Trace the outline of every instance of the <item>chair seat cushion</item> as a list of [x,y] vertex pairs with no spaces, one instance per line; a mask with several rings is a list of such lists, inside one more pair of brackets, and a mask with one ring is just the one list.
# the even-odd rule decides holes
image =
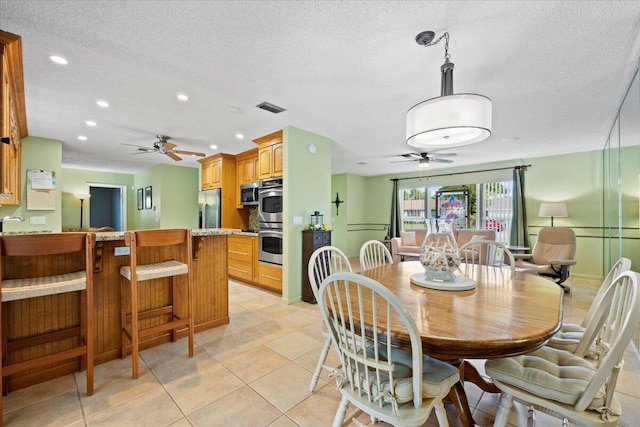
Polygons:
[[[501,359],[486,360],[485,369],[490,377],[500,382],[511,385],[543,398],[557,401],[565,404],[574,405],[581,396],[597,371],[592,363],[582,358],[565,351],[548,347],[544,347],[534,352],[529,354]],[[596,394],[589,407],[596,408],[604,405],[604,389],[600,389]]]
[[[459,381],[459,373],[457,368],[449,364],[423,354],[422,359],[423,360],[422,379],[423,385],[422,394],[424,398],[431,398],[446,394],[453,385]],[[391,361],[395,364],[394,379],[396,400],[400,403],[410,402],[413,398],[412,381],[413,370],[411,357],[411,353],[397,348],[391,348]],[[388,361],[387,349],[386,345],[378,345],[379,356],[381,360]],[[367,347],[367,353],[368,357],[374,357],[375,351],[374,345]],[[389,391],[390,387],[388,377],[382,386],[384,391]],[[375,373],[370,371],[370,384],[375,384]],[[377,387],[373,387],[372,391],[374,396],[379,393]]]
[[86,274],[85,270],[66,274],[23,279],[12,279],[2,280],[1,288],[2,302],[12,301],[36,297],[56,294],[82,290],[86,289]]
[[[188,265],[175,260],[168,261],[159,263],[151,264],[138,265],[136,270],[137,272],[137,280],[142,281],[184,274],[188,274]],[[122,266],[120,270],[120,274],[130,281],[131,279],[131,270],[130,266]]]
[[585,332],[585,328],[580,325],[574,324],[563,324],[560,329],[549,341],[547,345],[551,347],[575,353],[577,347]]

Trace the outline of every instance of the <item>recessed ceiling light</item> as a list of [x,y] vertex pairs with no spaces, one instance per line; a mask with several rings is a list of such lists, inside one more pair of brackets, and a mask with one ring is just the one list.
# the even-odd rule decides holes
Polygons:
[[226,111],[232,113],[236,113],[236,114],[240,112],[240,109],[236,106],[235,106],[230,105],[226,107]]
[[93,127],[97,125],[98,124],[94,121],[88,120],[87,122],[86,120],[86,125]]
[[60,56],[52,55],[49,58],[51,61],[57,64],[62,65],[66,65],[68,64],[68,60]]
[[105,108],[109,107],[109,103],[107,101],[101,100],[99,100],[95,103],[99,106]]
[[177,97],[179,100],[184,101],[188,101],[189,97],[185,94],[178,94]]
[[243,139],[244,137],[244,135],[240,133],[238,133],[234,136],[238,139]]
[[86,137],[87,136],[81,135],[77,137],[79,141],[80,140],[83,141],[87,141],[88,138]]
[[210,145],[210,148],[215,150],[216,148],[217,150],[218,146],[214,144]]

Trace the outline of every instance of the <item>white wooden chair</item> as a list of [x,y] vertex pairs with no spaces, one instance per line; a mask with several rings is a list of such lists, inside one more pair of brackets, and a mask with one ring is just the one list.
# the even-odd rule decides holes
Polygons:
[[[333,427],[342,426],[349,403],[373,418],[397,426],[421,426],[426,420],[434,408],[440,426],[449,426],[442,401],[453,385],[459,381],[459,372],[454,366],[422,354],[421,340],[415,322],[398,298],[385,287],[374,280],[354,273],[336,273],[324,280],[320,287],[318,302],[324,319],[340,354],[342,366],[336,378],[337,385],[343,397],[333,422]],[[392,346],[402,340],[403,349]]]
[[377,240],[369,240],[362,245],[360,250],[359,257],[362,270],[366,270],[386,264],[393,264],[393,258],[390,252],[384,244]]
[[556,348],[565,350],[574,353],[577,348],[579,343],[583,337],[586,327],[592,319],[602,299],[605,292],[615,278],[625,271],[629,271],[631,267],[631,261],[627,258],[621,257],[613,266],[605,278],[585,316],[581,324],[563,323],[559,331],[552,337],[547,345]]
[[[624,352],[636,332],[640,316],[640,296],[638,292],[639,274],[628,271],[618,276],[604,292],[601,302],[596,309],[575,354],[546,346],[530,354],[502,359],[488,360],[485,364],[486,372],[501,391],[501,395],[495,417],[494,426],[505,427],[513,398],[559,418],[563,418],[582,426],[616,426],[621,412],[620,403],[615,394],[615,388]],[[595,341],[598,355],[595,363],[582,358]]]
[[[515,262],[514,257],[510,250],[503,244],[495,241],[480,239],[476,239],[463,244],[459,249],[461,263],[463,263],[465,268],[469,270],[479,270],[491,271],[492,273],[499,272],[503,270],[508,271],[512,276],[515,272]],[[473,274],[473,271],[467,271],[466,274]]]
[[[318,300],[319,284],[332,273],[348,271],[349,272],[353,271],[347,256],[338,248],[331,246],[324,246],[314,251],[311,256],[308,265],[308,276],[315,299]],[[310,384],[310,391],[313,392],[317,383],[322,367],[332,372],[334,368],[324,366],[331,343],[331,335],[325,327],[323,322],[323,327],[322,334],[326,340],[320,356]]]

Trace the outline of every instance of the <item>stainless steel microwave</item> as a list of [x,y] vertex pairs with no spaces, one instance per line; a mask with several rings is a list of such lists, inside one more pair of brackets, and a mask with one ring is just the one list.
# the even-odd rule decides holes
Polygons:
[[243,206],[258,206],[259,200],[259,185],[256,181],[255,183],[245,184],[240,186],[240,201]]

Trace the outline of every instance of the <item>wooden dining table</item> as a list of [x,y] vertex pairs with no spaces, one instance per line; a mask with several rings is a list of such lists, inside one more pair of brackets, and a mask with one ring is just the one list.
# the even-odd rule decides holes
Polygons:
[[463,424],[468,427],[475,425],[463,385],[465,381],[474,383],[485,391],[495,393],[500,392],[492,383],[481,376],[475,367],[464,359],[483,359],[507,357],[528,353],[542,347],[557,332],[561,325],[564,293],[553,281],[536,275],[520,272],[511,273],[510,269],[488,268],[462,264],[456,274],[475,280],[475,289],[460,291],[438,290],[421,287],[411,283],[411,275],[425,272],[419,261],[406,261],[378,267],[359,273],[379,282],[388,288],[398,297],[415,321],[421,337],[423,353],[458,366],[461,379],[450,391],[449,398],[456,408]]

